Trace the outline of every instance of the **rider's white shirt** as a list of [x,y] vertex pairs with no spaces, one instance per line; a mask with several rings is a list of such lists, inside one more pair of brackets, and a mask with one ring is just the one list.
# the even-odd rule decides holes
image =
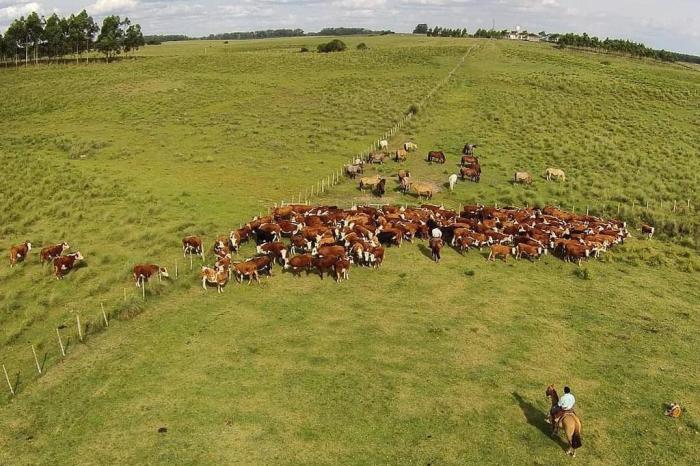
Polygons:
[[442,231],[438,228],[434,228],[432,231],[432,237],[435,238],[441,238],[442,236]]
[[573,395],[570,393],[564,393],[566,394],[562,395],[558,403],[558,406],[564,410],[570,410],[574,407],[575,403],[575,399]]

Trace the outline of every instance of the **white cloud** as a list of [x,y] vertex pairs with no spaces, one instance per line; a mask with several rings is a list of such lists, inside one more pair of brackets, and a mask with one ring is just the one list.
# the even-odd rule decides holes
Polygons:
[[97,0],[95,3],[85,8],[89,14],[98,14],[96,15],[111,13],[121,13],[135,10],[139,4],[138,0]]
[[0,8],[0,19],[4,19],[13,20],[21,16],[25,16],[33,12],[39,12],[42,10],[42,6],[36,2],[30,2],[28,3],[20,3],[10,4],[6,7]]

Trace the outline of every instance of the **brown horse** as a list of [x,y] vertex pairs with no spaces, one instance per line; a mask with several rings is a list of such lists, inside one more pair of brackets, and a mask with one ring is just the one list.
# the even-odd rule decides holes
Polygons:
[[[567,438],[569,448],[566,453],[575,457],[576,453],[575,450],[582,446],[581,435],[581,423],[575,412],[565,412],[558,422],[553,422],[553,435],[558,433],[558,427],[560,423],[563,427]],[[546,390],[546,396],[550,397],[552,402],[552,407],[556,406],[559,400],[559,397],[554,386],[555,385],[549,385]]]

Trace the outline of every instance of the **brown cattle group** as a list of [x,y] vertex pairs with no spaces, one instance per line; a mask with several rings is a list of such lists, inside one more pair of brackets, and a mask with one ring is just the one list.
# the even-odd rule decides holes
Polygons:
[[[384,206],[380,208],[368,206],[357,206],[347,209],[331,206],[290,205],[274,209],[270,215],[254,219],[239,229],[217,238],[213,250],[217,258],[216,265],[201,267],[202,286],[216,285],[219,293],[232,277],[241,284],[244,280],[259,282],[262,274],[271,276],[274,264],[278,263],[286,271],[295,275],[316,273],[322,278],[329,274],[338,282],[348,279],[351,265],[377,268],[383,263],[385,247],[392,246],[400,247],[404,241],[425,240],[429,242],[432,259],[439,263],[443,246],[450,245],[461,253],[471,249],[489,249],[488,260],[515,258],[536,260],[549,251],[566,261],[578,262],[595,257],[629,236],[624,223],[588,215],[576,215],[552,207],[519,209],[513,208],[496,208],[477,205],[466,206],[461,212],[433,205],[417,207]],[[244,261],[232,261],[232,255],[238,251],[240,243],[255,239],[257,256]]]
[[[46,263],[51,263],[53,272],[56,279],[61,279],[72,270],[74,269],[79,262],[85,260],[79,250],[71,254],[61,255],[70,249],[69,243],[64,242],[56,244],[48,245],[40,250],[39,258],[42,265]],[[29,240],[17,245],[10,247],[9,259],[11,268],[21,262],[24,262],[32,248],[32,244]]]

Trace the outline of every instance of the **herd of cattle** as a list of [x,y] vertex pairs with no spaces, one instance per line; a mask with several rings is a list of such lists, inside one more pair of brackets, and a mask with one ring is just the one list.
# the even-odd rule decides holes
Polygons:
[[[303,273],[331,274],[338,282],[348,278],[351,265],[376,268],[381,266],[387,245],[400,247],[404,241],[428,240],[433,260],[439,263],[442,249],[447,243],[462,253],[468,250],[488,248],[490,261],[500,257],[506,261],[510,256],[535,260],[549,251],[567,261],[579,262],[594,257],[629,237],[625,223],[614,220],[605,220],[594,216],[573,214],[552,207],[523,209],[486,207],[479,205],[466,206],[461,212],[433,205],[417,207],[384,206],[380,208],[368,206],[358,206],[348,209],[329,206],[290,205],[277,208],[268,216],[257,218],[238,229],[215,239],[212,249],[217,259],[213,266],[203,266],[201,270],[202,286],[215,285],[220,293],[229,280],[259,282],[259,275],[271,275],[276,263],[286,271],[296,275]],[[155,274],[167,277],[167,270],[160,266],[143,264],[134,267],[134,279],[138,287]],[[205,247],[201,237],[189,236],[182,240],[183,256],[205,256]],[[246,241],[255,241],[257,256],[237,262],[231,259]]]
[[[203,288],[214,284],[220,293],[229,280],[259,282],[259,275],[271,276],[276,263],[295,275],[315,271],[322,278],[329,273],[339,282],[348,278],[351,265],[379,268],[383,262],[386,246],[400,246],[405,241],[428,240],[433,260],[439,263],[442,249],[447,243],[463,254],[467,250],[489,248],[488,260],[515,258],[538,259],[549,251],[566,261],[578,262],[598,256],[629,236],[625,223],[589,215],[577,215],[553,207],[537,208],[499,208],[476,205],[465,206],[461,212],[433,205],[415,207],[385,206],[381,207],[357,206],[347,209],[330,206],[290,205],[274,209],[270,215],[254,219],[240,228],[217,238],[212,248],[217,260],[213,266],[203,266],[200,274]],[[40,263],[53,263],[53,275],[60,280],[84,259],[80,252],[65,254],[71,247],[64,242],[42,248],[40,254]],[[138,288],[152,277],[169,277],[167,268],[153,264],[139,264],[133,267],[133,278]],[[201,237],[189,236],[182,240],[183,256],[200,256],[205,260],[205,247]],[[10,248],[10,267],[25,260],[33,247],[28,241]],[[242,244],[252,240],[256,245],[256,256],[242,261],[233,261],[232,256],[238,253]],[[655,228],[642,224],[642,233],[651,238]]]

